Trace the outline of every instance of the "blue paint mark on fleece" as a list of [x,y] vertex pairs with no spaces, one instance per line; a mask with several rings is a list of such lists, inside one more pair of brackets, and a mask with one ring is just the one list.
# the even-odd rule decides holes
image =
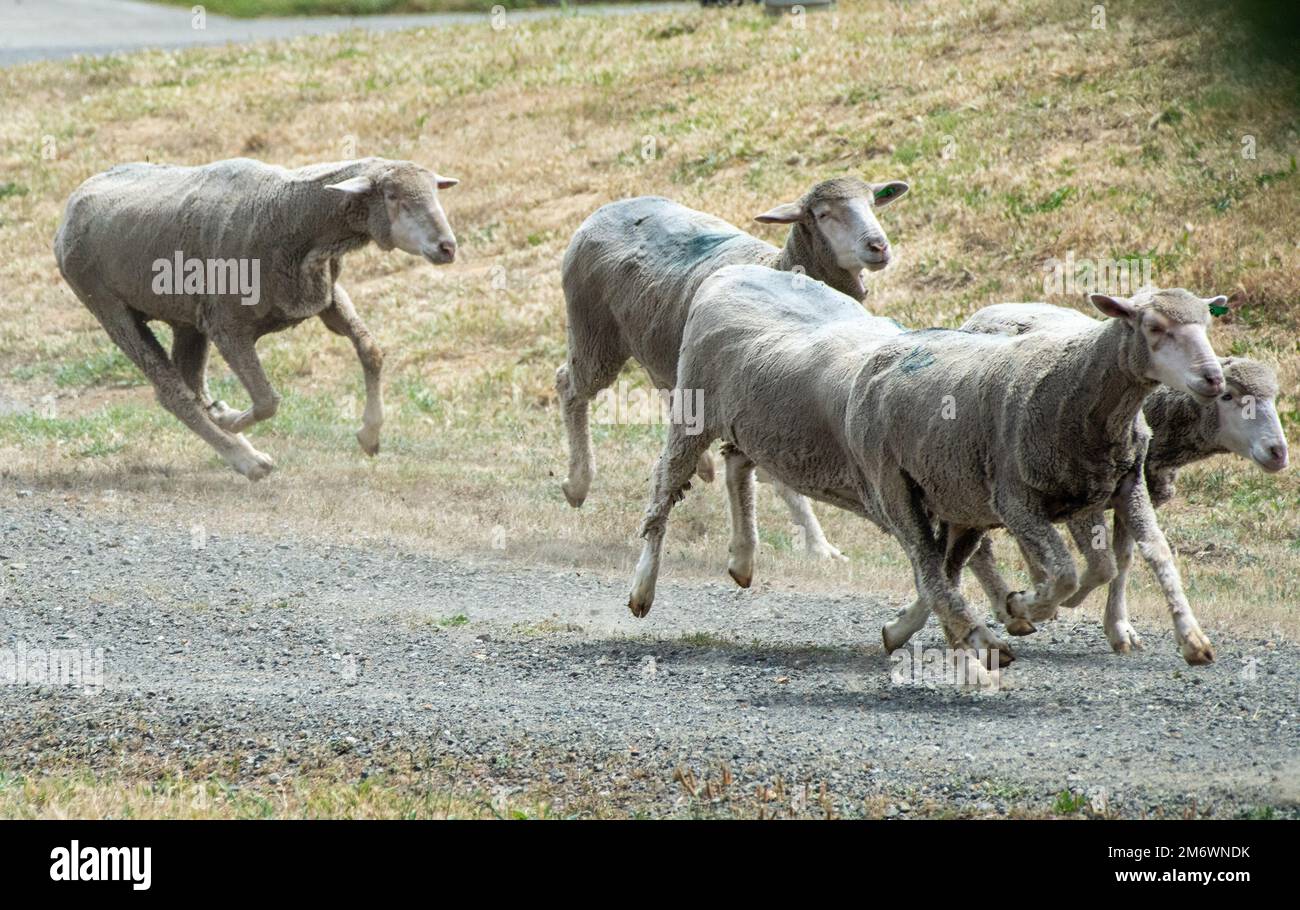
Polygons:
[[742,235],[737,233],[704,233],[692,235],[682,246],[682,256],[689,261],[696,261],[712,254],[717,247]]
[[933,354],[921,347],[915,347],[900,362],[900,369],[906,373],[914,373],[931,365],[936,361]]

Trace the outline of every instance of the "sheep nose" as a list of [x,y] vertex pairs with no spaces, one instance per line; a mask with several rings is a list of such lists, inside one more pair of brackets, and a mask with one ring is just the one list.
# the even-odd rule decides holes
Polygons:
[[888,250],[888,246],[887,242],[881,241],[872,241],[867,244],[868,250],[875,253],[884,253]]
[[438,249],[443,256],[450,262],[454,259],[457,247],[455,241],[451,240],[443,240],[438,245]]
[[1200,376],[1207,396],[1216,396],[1223,390],[1224,382],[1221,371],[1209,369],[1204,369]]
[[1288,458],[1288,448],[1283,442],[1282,444],[1275,444],[1269,447],[1267,451],[1271,461],[1280,468],[1286,466]]

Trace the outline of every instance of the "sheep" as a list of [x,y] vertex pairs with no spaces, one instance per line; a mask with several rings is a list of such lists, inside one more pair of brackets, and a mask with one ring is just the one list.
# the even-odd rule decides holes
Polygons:
[[[1208,405],[1185,393],[1161,385],[1145,401],[1142,411],[1152,433],[1144,466],[1146,485],[1153,508],[1158,509],[1173,497],[1178,469],[1216,454],[1231,453],[1250,460],[1271,474],[1287,467],[1288,446],[1276,406],[1278,383],[1273,369],[1252,359],[1229,357],[1220,360],[1226,384],[1225,392]],[[1087,564],[1077,590],[1062,606],[1078,607],[1097,586],[1110,583],[1104,627],[1107,640],[1117,653],[1128,653],[1142,644],[1128,620],[1121,571],[1126,574],[1132,551],[1117,554],[1106,537],[1104,513],[1079,513],[1066,523]],[[960,327],[962,331],[1019,335],[1026,331],[1085,331],[1096,326],[1097,321],[1075,310],[1041,304],[1003,304],[982,308]],[[990,542],[986,536],[968,563],[1009,633],[1022,636],[1036,630],[1030,622],[1007,615],[1005,605],[1009,590],[997,572]],[[1113,532],[1116,539],[1127,540],[1127,530],[1117,526]]]
[[[867,295],[860,272],[884,269],[891,260],[890,244],[873,211],[901,199],[910,189],[905,182],[868,183],[851,176],[819,182],[796,202],[782,204],[756,217],[758,223],[791,225],[784,248],[780,250],[722,220],[658,196],[637,197],[608,204],[591,215],[576,232],[563,259],[563,287],[566,300],[568,356],[556,373],[556,385],[568,436],[569,468],[562,490],[571,507],[581,507],[595,475],[588,423],[590,400],[613,383],[629,357],[641,363],[658,389],[670,389],[675,381],[682,326],[695,291],[706,277],[728,264],[751,263],[806,274],[860,301]],[[805,533],[806,550],[817,557],[845,558],[828,542],[806,499],[777,483],[776,489]],[[707,452],[702,452],[697,471],[705,481],[714,474]]]
[[[627,602],[633,615],[643,617],[651,610],[668,514],[687,489],[697,456],[714,438],[723,438],[733,502],[752,510],[752,468],[757,465],[801,494],[851,510],[895,536],[912,562],[919,600],[939,616],[952,648],[977,653],[990,668],[1012,661],[1011,650],[973,615],[959,592],[960,572],[986,530],[1005,525],[1031,559],[1039,579],[1033,590],[1009,595],[1008,610],[1032,621],[1050,616],[1076,586],[1074,564],[1053,522],[1110,503],[1121,513],[1166,593],[1183,656],[1190,664],[1210,661],[1213,649],[1191,613],[1166,541],[1156,525],[1141,470],[1149,436],[1137,419],[1144,400],[1160,381],[1205,398],[1221,393],[1223,374],[1206,337],[1210,303],[1181,289],[1144,291],[1131,300],[1095,294],[1090,299],[1109,319],[1089,333],[1060,337],[1041,332],[1014,337],[935,329],[901,333],[884,327],[823,284],[795,290],[772,269],[732,265],[702,283],[683,330],[676,393],[701,391],[707,403],[697,434],[671,424],[640,531],[644,541]],[[732,523],[742,537],[753,533],[744,513]],[[894,650],[888,624],[883,631],[886,650]]]
[[[274,461],[251,446],[241,432],[275,414],[280,398],[267,379],[254,348],[258,338],[317,316],[331,332],[351,340],[363,369],[367,397],[358,442],[369,456],[378,452],[383,409],[380,373],[384,356],[338,281],[343,256],[373,241],[383,250],[399,249],[441,265],[453,261],[457,244],[436,192],[458,183],[410,162],[373,158],[314,165],[292,170],[241,157],[191,168],[131,162],[87,179],[71,196],[53,248],[62,276],[116,344],[151,382],[161,405],[214,448],[229,465],[252,482],[269,475]],[[213,399],[207,387],[206,367],[210,343],[215,345],[252,398],[252,407],[241,412]],[[174,331],[170,358],[147,324],[165,321]]]

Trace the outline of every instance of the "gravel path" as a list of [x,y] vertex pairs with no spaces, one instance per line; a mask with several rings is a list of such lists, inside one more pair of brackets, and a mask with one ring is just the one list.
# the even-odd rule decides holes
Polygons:
[[[319,16],[240,19],[208,14],[202,29],[195,29],[190,8],[124,0],[0,0],[0,66],[83,55],[93,56],[147,48],[177,49],[202,45],[217,45],[333,33],[354,29],[383,32],[391,30],[489,22],[489,13],[439,13],[362,16]],[[665,2],[602,6],[580,6],[567,11],[556,8],[507,11],[506,21],[521,21],[557,15],[604,15],[669,10],[686,4]]]
[[[1141,626],[1147,651],[1125,659],[1111,654],[1094,623],[1066,619],[1023,641],[998,693],[892,685],[878,630],[898,604],[852,592],[836,596],[742,592],[727,584],[675,580],[670,557],[654,611],[642,622],[626,611],[625,578],[413,554],[371,540],[344,547],[310,540],[213,535],[197,550],[180,522],[144,525],[46,493],[0,488],[0,648],[104,648],[105,687],[91,697],[68,687],[0,685],[0,767],[38,770],[58,754],[92,766],[122,767],[125,741],[137,760],[181,761],[199,755],[230,755],[244,776],[315,743],[382,766],[385,756],[404,749],[492,764],[497,784],[600,793],[624,810],[671,816],[699,809],[672,778],[680,766],[702,777],[725,764],[739,786],[824,784],[837,812],[996,814],[1047,810],[1066,788],[1107,814],[1238,815],[1270,806],[1274,814],[1300,815],[1300,651],[1292,644],[1214,634],[1219,662],[1193,671],[1178,658],[1168,628]],[[942,644],[933,623],[922,635],[927,646]]]

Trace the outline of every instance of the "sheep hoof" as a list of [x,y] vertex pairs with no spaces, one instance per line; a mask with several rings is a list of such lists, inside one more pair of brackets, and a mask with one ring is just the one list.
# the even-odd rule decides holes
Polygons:
[[911,637],[910,633],[901,636],[896,633],[891,635],[891,624],[886,624],[882,629],[881,635],[884,648],[886,654],[891,654],[899,648],[906,644]]
[[637,595],[635,594],[630,597],[628,605],[631,612],[636,618],[644,618],[649,612],[653,601],[639,599]]
[[883,647],[887,655],[890,654],[898,647],[896,645],[892,645],[890,639],[888,625],[882,628],[881,634]]
[[972,656],[980,655],[982,664],[989,670],[1005,667],[1015,659],[1011,649],[984,626],[978,624],[962,639],[952,644],[953,650],[968,651]]
[[956,649],[959,655],[965,655],[971,660],[976,661],[989,671],[993,671],[1004,668],[1014,661],[1014,655],[1006,645],[1002,645],[984,649],[966,648]]
[[1180,645],[1183,657],[1188,664],[1193,666],[1211,664],[1214,659],[1213,649],[1207,637],[1199,629],[1194,631],[1181,641]]
[[1020,618],[1014,618],[1006,624],[1005,629],[1008,634],[1018,636],[1024,636],[1035,633],[1037,629],[1030,621]]
[[1121,654],[1127,654],[1133,651],[1142,649],[1141,640],[1131,625],[1126,622],[1118,624],[1112,629],[1107,630],[1107,638],[1114,652]]
[[364,453],[372,457],[378,454],[380,448],[378,431],[368,431],[364,428],[356,432],[356,437]]
[[807,548],[808,555],[815,558],[848,562],[848,558],[840,551],[832,545],[825,541],[816,544],[810,543]]
[[217,401],[208,406],[207,411],[210,418],[221,429],[231,432],[235,423],[242,413],[229,407],[224,401]]
[[1007,611],[1012,617],[1029,621],[1047,621],[1055,618],[1057,611],[1057,605],[1053,603],[1036,602],[1028,591],[1019,591],[1008,595],[1006,605]]
[[715,477],[715,472],[713,462],[706,456],[700,458],[697,464],[696,474],[703,482],[710,483],[714,481]]
[[746,574],[742,574],[736,568],[728,567],[728,573],[738,586],[744,589],[748,589],[751,585],[752,581],[752,570]]
[[574,492],[574,488],[570,481],[565,481],[562,485],[562,490],[569,505],[574,508],[580,508],[585,501],[586,495],[586,490],[580,493]]
[[252,450],[251,455],[235,466],[237,470],[251,482],[259,481],[269,475],[274,469],[274,462],[268,455]]

